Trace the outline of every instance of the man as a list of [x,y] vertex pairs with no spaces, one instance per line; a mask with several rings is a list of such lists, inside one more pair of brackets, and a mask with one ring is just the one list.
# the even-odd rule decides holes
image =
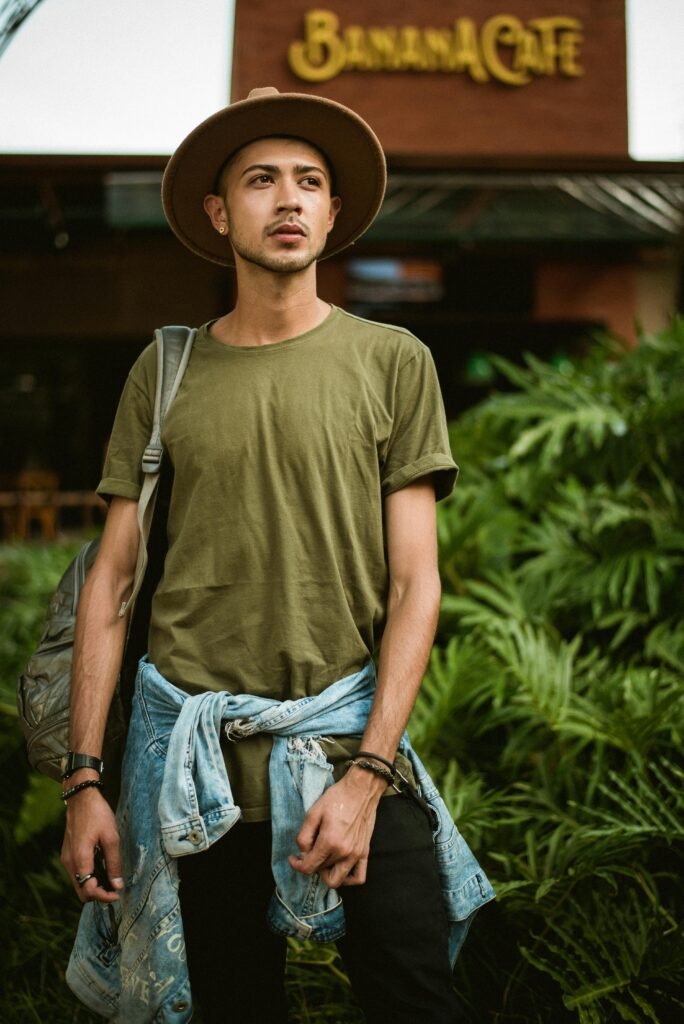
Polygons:
[[[339,939],[346,966],[368,1021],[446,1023],[455,1019],[448,940],[460,926],[459,945],[476,908],[494,896],[486,878],[440,806],[403,733],[427,663],[441,596],[436,554],[435,499],[449,493],[456,476],[430,352],[406,331],[353,318],[316,296],[316,261],[350,245],[372,221],[383,199],[385,160],[374,133],[355,113],[329,100],[263,89],[206,120],[178,148],[164,173],[163,196],[166,217],[181,240],[196,254],[237,269],[237,300],[233,311],[199,329],[185,376],[165,423],[162,441],[175,474],[168,521],[169,550],[152,608],[148,656],[139,673],[117,822],[95,784],[106,717],[121,661],[126,625],[116,614],[131,589],[138,542],[136,503],[141,487],[140,460],[150,433],[156,367],[151,346],[134,365],[121,400],[99,491],[112,499],[101,549],[80,601],[74,662],[70,747],[89,763],[71,773],[62,860],[86,909],[67,980],[92,1008],[117,1021],[188,1020],[192,1009],[183,978],[185,947],[192,990],[206,1021],[275,1024],[287,1020],[283,986],[286,934]],[[120,955],[120,986],[99,976]],[[94,849],[103,851],[109,884],[95,872]],[[372,657],[381,636],[376,683]],[[443,873],[458,870],[458,888]],[[221,723],[228,735],[217,754]]]

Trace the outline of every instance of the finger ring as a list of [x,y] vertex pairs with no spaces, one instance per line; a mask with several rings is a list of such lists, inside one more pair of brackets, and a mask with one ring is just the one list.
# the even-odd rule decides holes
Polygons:
[[96,877],[95,873],[92,872],[82,876],[78,872],[74,876],[80,888],[90,879]]

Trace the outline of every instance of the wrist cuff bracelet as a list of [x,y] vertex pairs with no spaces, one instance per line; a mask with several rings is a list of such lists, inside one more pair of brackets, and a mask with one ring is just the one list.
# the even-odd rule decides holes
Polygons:
[[62,772],[61,776],[62,780],[68,779],[78,770],[82,768],[86,768],[94,770],[100,775],[103,773],[104,767],[103,761],[98,757],[92,755],[70,751],[62,758]]

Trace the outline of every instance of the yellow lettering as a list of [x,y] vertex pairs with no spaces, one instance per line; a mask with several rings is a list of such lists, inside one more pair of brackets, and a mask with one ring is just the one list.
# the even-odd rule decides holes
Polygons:
[[312,10],[305,15],[305,40],[292,42],[288,50],[288,62],[293,72],[305,81],[325,81],[337,76],[344,66],[346,56],[344,44],[338,35],[339,19],[333,12],[324,10]]
[[421,44],[421,32],[417,28],[410,26],[406,26],[400,30],[400,43],[401,65],[402,69],[407,70],[427,70],[428,65],[423,52]]
[[475,81],[482,82],[488,81],[489,76],[482,60],[478,43],[477,30],[474,22],[471,18],[461,17],[454,24],[454,40],[450,63],[450,67],[457,72],[466,70]]
[[584,38],[582,32],[569,31],[561,33],[559,48],[559,61],[561,73],[567,76],[576,77],[581,77],[584,73],[583,68],[577,63],[579,56],[578,49]]
[[492,17],[484,23],[481,35],[481,44],[485,65],[494,78],[508,85],[520,86],[530,81],[530,76],[526,71],[516,72],[505,64],[501,58],[499,51],[499,45],[516,47],[524,30],[520,21],[517,17],[505,14]]
[[366,35],[364,29],[358,26],[350,26],[344,30],[344,43],[346,52],[345,63],[345,70],[368,70],[372,68],[372,60],[368,52],[366,44]]
[[541,45],[544,65],[543,74],[552,75],[557,71],[556,63],[560,50],[557,40],[556,33],[566,30],[581,30],[581,23],[575,18],[559,16],[532,19],[529,25],[538,32],[541,38]]
[[315,9],[304,14],[304,39],[293,41],[288,48],[288,63],[294,74],[308,82],[324,82],[344,71],[444,71],[467,72],[474,81],[483,83],[493,79],[511,86],[521,86],[529,83],[533,76],[562,74],[567,77],[583,76],[579,51],[583,41],[582,24],[579,19],[560,15],[532,19],[525,25],[514,15],[502,14],[486,19],[480,31],[472,17],[458,17],[453,24],[453,29],[408,26],[366,27],[351,25],[340,31],[340,18],[331,10]]
[[427,69],[448,71],[450,67],[450,56],[452,41],[452,33],[447,29],[438,30],[426,28],[423,33],[424,50]]
[[400,60],[397,43],[397,30],[394,26],[387,28],[369,28],[367,44],[369,55],[374,69],[396,70],[400,67]]
[[533,74],[542,74],[544,70],[544,62],[539,39],[533,32],[523,30],[514,56],[513,69],[519,72],[529,72]]

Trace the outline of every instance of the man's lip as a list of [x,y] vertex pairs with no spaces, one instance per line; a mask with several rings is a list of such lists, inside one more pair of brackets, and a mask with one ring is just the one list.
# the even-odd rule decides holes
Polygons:
[[304,236],[305,234],[304,230],[299,225],[288,223],[278,225],[269,232],[272,235]]

